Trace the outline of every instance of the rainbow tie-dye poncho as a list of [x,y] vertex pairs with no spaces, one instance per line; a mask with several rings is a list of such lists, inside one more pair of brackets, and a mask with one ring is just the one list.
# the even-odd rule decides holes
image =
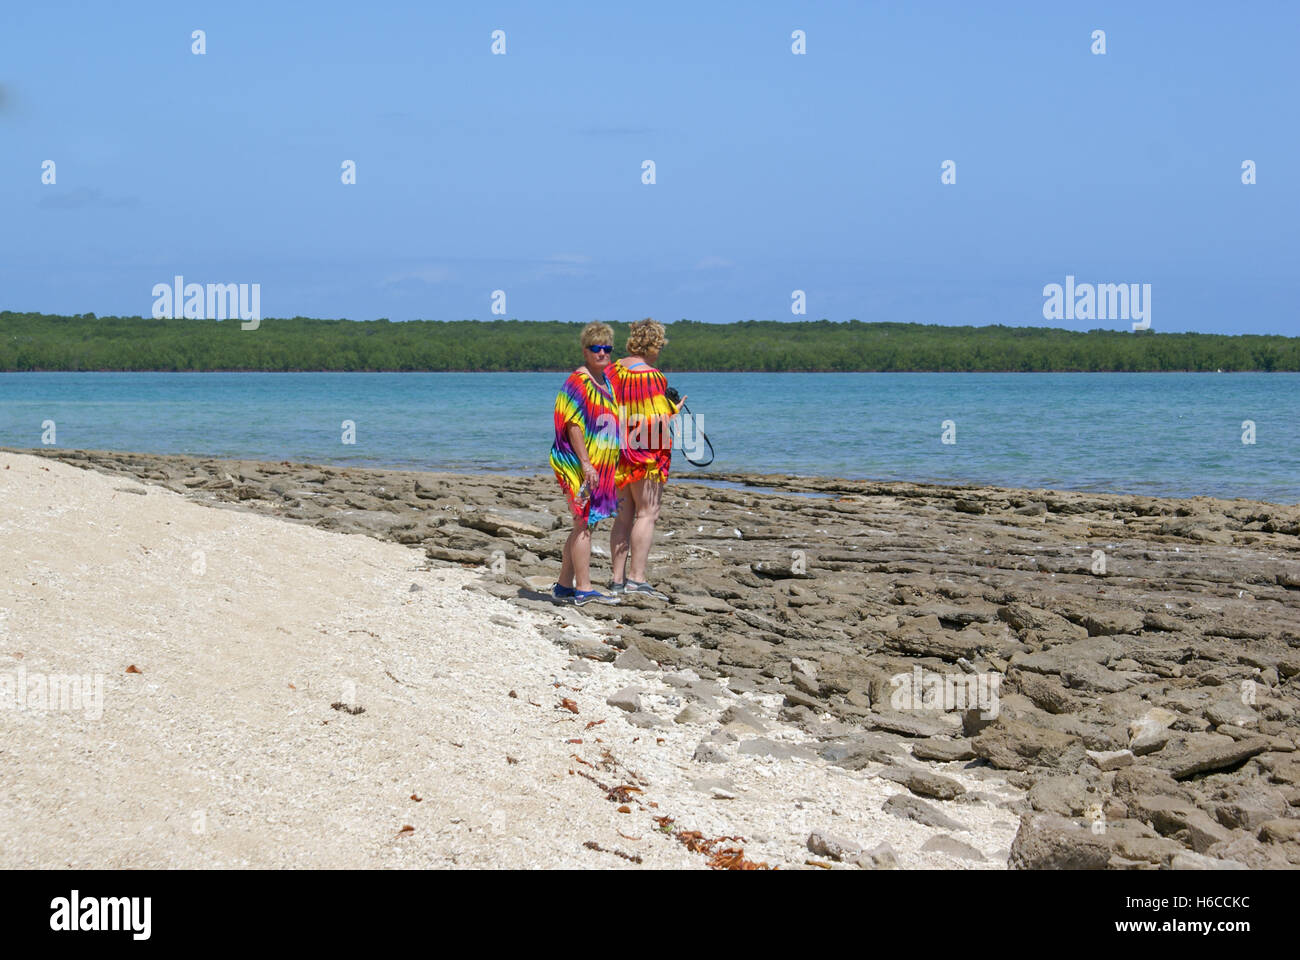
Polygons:
[[[617,513],[617,493],[613,476],[619,460],[618,407],[609,379],[598,385],[582,367],[570,374],[557,395],[554,414],[555,437],[550,456],[550,462],[560,486],[567,496],[572,514],[592,525]],[[588,457],[599,477],[598,485],[585,503],[577,498],[583,482],[581,462],[570,443],[567,430],[570,423],[582,427]]]
[[668,482],[672,448],[671,420],[678,410],[666,396],[667,380],[660,371],[645,364],[634,370],[627,367],[623,358],[611,365],[609,376],[614,383],[619,402],[618,408],[623,434],[619,460],[615,474],[616,487],[620,489],[629,483],[647,478],[660,483]]

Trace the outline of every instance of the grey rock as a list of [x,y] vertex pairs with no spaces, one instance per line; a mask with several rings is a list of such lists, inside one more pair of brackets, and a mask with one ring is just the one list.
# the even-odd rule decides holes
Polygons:
[[1132,681],[1118,673],[1098,664],[1087,662],[1083,662],[1064,668],[1059,675],[1067,686],[1073,689],[1097,693],[1114,693],[1127,689],[1133,685]]
[[1141,756],[1161,749],[1169,739],[1168,728],[1179,716],[1175,713],[1167,709],[1156,707],[1150,709],[1141,717],[1131,723],[1128,729],[1130,741],[1130,747],[1136,755]]
[[1171,736],[1170,731],[1166,729],[1161,729],[1156,731],[1146,732],[1130,740],[1130,750],[1137,756],[1146,756],[1157,752],[1165,747]]
[[548,634],[550,638],[575,656],[605,662],[612,661],[618,653],[615,649],[605,644],[587,637],[576,634],[574,630],[554,630]]
[[1089,750],[1085,752],[1089,759],[1102,771],[1109,771],[1132,765],[1135,759],[1134,754],[1131,750],[1105,751],[1097,751]]
[[726,693],[732,695],[757,692],[759,688],[755,680],[745,674],[746,672],[757,675],[758,671],[743,667],[734,667],[726,688]]
[[1170,869],[1177,870],[1245,870],[1250,869],[1244,864],[1236,861],[1220,859],[1191,852],[1176,853],[1170,863]]
[[1081,638],[1087,636],[1086,629],[1073,623],[1056,613],[1035,607],[1023,602],[1012,602],[998,609],[998,617],[1017,630],[1033,630],[1048,635],[1072,638]]
[[818,697],[809,695],[793,688],[785,688],[783,692],[785,696],[783,703],[784,709],[792,709],[805,708],[817,716],[826,710],[828,705],[825,701]]
[[897,733],[909,737],[927,738],[952,733],[955,729],[950,723],[918,715],[889,712],[873,712],[863,715],[862,722],[867,728]]
[[[1169,838],[1127,834],[1116,832],[1114,839],[1114,855],[1133,861],[1145,862],[1167,868],[1173,857],[1186,851],[1184,846],[1177,841]],[[1107,822],[1107,836],[1110,837],[1111,831],[1117,825]],[[1121,825],[1131,821],[1119,821]]]
[[1259,837],[1261,841],[1273,843],[1294,843],[1300,841],[1300,819],[1284,819],[1280,818],[1266,821],[1260,826]]
[[1234,699],[1227,699],[1213,704],[1206,708],[1203,715],[1208,722],[1215,726],[1231,725],[1237,727],[1248,727],[1258,725],[1259,718],[1254,709]]
[[1105,664],[1122,652],[1119,643],[1109,637],[1091,637],[1068,643],[1063,643],[1049,649],[1027,654],[1016,654],[1011,662],[1016,669],[1044,674],[1059,674],[1076,667],[1083,662],[1091,662],[1095,664]]
[[798,657],[792,657],[790,661],[791,670],[803,673],[809,677],[815,679],[817,674],[818,666],[817,661]]
[[708,714],[703,710],[694,704],[687,704],[674,718],[674,722],[679,724],[694,723],[702,722],[708,719]]
[[642,709],[628,714],[624,719],[629,723],[635,726],[646,729],[662,729],[668,726],[665,722],[655,715]]
[[942,853],[956,858],[975,861],[982,861],[987,860],[983,853],[971,845],[952,837],[942,834],[930,838],[920,847],[921,851]]
[[891,814],[900,818],[915,821],[927,826],[948,830],[967,830],[967,828],[918,798],[905,794],[899,794],[889,798],[884,804],[882,809]]
[[619,690],[606,699],[607,705],[632,713],[642,710],[640,698],[641,688],[630,686]]
[[1261,843],[1254,837],[1246,835],[1238,835],[1229,842],[1216,844],[1206,852],[1206,856],[1243,863],[1248,869],[1294,869],[1278,845]]
[[726,763],[731,760],[721,749],[714,744],[703,741],[697,745],[692,757],[692,761],[706,763]]
[[1031,785],[1026,798],[1031,808],[1036,811],[1054,814],[1065,817],[1082,817],[1089,805],[1096,800],[1096,795],[1088,793],[1088,781],[1082,776],[1067,774],[1052,776],[1040,777]]
[[959,739],[955,740],[938,738],[929,738],[913,742],[912,755],[919,759],[942,762],[963,761],[973,759],[975,755],[970,739]]
[[1239,829],[1254,832],[1266,821],[1283,816],[1288,806],[1284,797],[1279,793],[1266,793],[1262,791],[1255,796],[1243,797],[1217,804],[1214,808],[1215,817],[1222,825],[1230,829]]
[[614,659],[613,664],[615,668],[626,670],[653,671],[658,669],[658,665],[647,657],[633,644],[627,648]]
[[966,789],[959,782],[947,777],[927,771],[909,771],[902,782],[911,792],[919,796],[941,800],[951,800],[964,793]]
[[709,708],[716,707],[717,699],[729,695],[728,691],[712,681],[708,680],[695,680],[686,684],[682,691],[683,695],[688,696],[697,701],[703,706]]
[[1036,706],[1051,714],[1064,714],[1076,711],[1080,706],[1079,700],[1067,692],[1064,686],[1051,676],[1027,671],[1016,671],[1014,678],[1015,687]]
[[776,645],[755,637],[731,634],[724,636],[718,641],[717,648],[720,664],[751,668],[760,668],[775,655]]
[[793,671],[791,678],[792,682],[797,689],[810,696],[815,697],[820,697],[820,687],[817,681],[812,677],[800,671]]
[[767,724],[753,713],[745,708],[737,704],[733,704],[724,710],[719,719],[720,724],[729,729],[742,728],[759,733],[767,732]]
[[[1214,734],[1225,735],[1235,740],[1248,740],[1260,736],[1262,731],[1256,729],[1249,729],[1228,724],[1223,724],[1213,728]],[[1295,746],[1291,740],[1283,736],[1266,736],[1271,751],[1294,752]],[[1256,727],[1258,723],[1252,723],[1251,727]]]
[[1070,768],[1083,759],[1084,749],[1079,738],[1055,731],[1042,729],[1010,718],[1003,712],[994,724],[984,730],[973,742],[973,748],[977,756],[986,760],[995,767],[1012,770],[1026,770],[1033,766],[1041,766]]
[[803,744],[795,744],[762,738],[747,740],[741,740],[737,751],[742,754],[760,756],[766,756],[778,759],[790,759],[795,758],[809,760],[815,759],[817,755],[814,750]]
[[1037,813],[1023,815],[1011,848],[1007,866],[1012,869],[1043,869],[1100,870],[1106,868],[1112,856],[1112,843],[1103,835],[1097,834],[1076,820],[1067,819],[1053,814]]
[[1107,611],[1094,611],[1084,618],[1084,625],[1091,636],[1107,636],[1140,633],[1144,624],[1143,615],[1136,611],[1124,609]]
[[691,781],[691,785],[694,790],[705,793],[712,794],[716,791],[725,791],[733,794],[736,788],[734,784],[731,780],[724,778],[702,778]]
[[1142,764],[1117,770],[1111,783],[1111,791],[1117,800],[1124,803],[1140,795],[1161,795],[1172,796],[1191,801],[1192,797],[1187,788],[1176,781],[1165,771]]
[[1231,841],[1231,833],[1190,802],[1175,797],[1159,795],[1139,795],[1128,801],[1129,814],[1144,823],[1148,823],[1164,836],[1180,834],[1196,853],[1204,853],[1217,843]]
[[885,734],[862,732],[844,740],[825,744],[819,752],[822,759],[849,770],[860,770],[872,763],[892,763],[895,757],[902,755],[903,750],[898,741]]
[[1254,738],[1248,740],[1236,741],[1200,749],[1180,750],[1171,755],[1168,749],[1162,752],[1160,763],[1175,779],[1182,780],[1201,773],[1231,768],[1268,749],[1268,741],[1262,738]]
[[553,515],[521,510],[510,509],[463,515],[458,520],[462,526],[496,535],[518,535],[531,538],[541,538],[556,526],[558,518]]
[[716,744],[731,744],[737,742],[738,738],[730,731],[720,727],[716,727],[707,735],[701,741]]
[[637,628],[649,637],[661,640],[668,640],[691,634],[699,628],[699,621],[692,618],[678,617],[676,618],[660,618],[640,623]]
[[857,844],[823,831],[813,831],[806,841],[808,849],[813,853],[837,861],[853,861],[862,854],[862,848]]
[[882,842],[876,846],[862,852],[856,859],[858,866],[864,869],[894,869],[898,867],[897,853],[888,842]]
[[995,718],[989,715],[989,711],[985,711],[977,709],[969,709],[962,712],[961,717],[961,734],[968,739],[977,736],[993,723]]

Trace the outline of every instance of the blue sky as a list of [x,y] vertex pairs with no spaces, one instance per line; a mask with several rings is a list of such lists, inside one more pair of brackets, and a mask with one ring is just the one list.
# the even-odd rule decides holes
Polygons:
[[[1044,321],[1042,287],[1065,281],[1152,284],[1152,329],[1300,335],[1298,63],[1300,4],[997,2],[539,4],[351,3],[46,3],[7,5],[0,53],[0,310],[148,315],[153,285],[181,273],[188,281],[261,283],[262,315],[410,319],[490,318],[490,292],[505,289],[509,317],[544,320],[791,319],[791,291],[806,290],[809,318],[1124,328],[1125,321]],[[806,31],[807,55],[791,54],[792,30]],[[1241,161],[1256,162],[1258,184],[1241,184]],[[192,30],[206,30],[206,55],[191,54]],[[1092,30],[1106,30],[1106,55],[1091,54]],[[357,184],[340,183],[342,161],[357,162]],[[956,161],[957,184],[940,183],[942,161]],[[506,31],[506,55],[491,55],[494,29]],[[57,183],[41,184],[42,161],[56,161]],[[645,159],[656,162],[656,184],[640,182]]]

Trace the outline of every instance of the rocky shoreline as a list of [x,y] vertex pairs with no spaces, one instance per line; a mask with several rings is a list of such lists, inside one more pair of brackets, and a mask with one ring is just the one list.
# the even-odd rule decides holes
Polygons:
[[[633,656],[671,672],[688,668],[706,680],[724,677],[731,691],[781,695],[780,719],[804,729],[822,760],[854,771],[878,764],[910,792],[890,799],[898,816],[943,825],[963,789],[943,772],[956,769],[1028,791],[1013,803],[1022,820],[1008,859],[1012,868],[1300,867],[1300,507],[1253,502],[714,474],[730,486],[703,485],[683,476],[668,485],[651,564],[651,579],[674,598],[671,605],[644,598],[580,608],[602,639],[558,625],[551,638],[579,658],[602,660]],[[546,607],[568,525],[562,497],[550,477],[443,474],[140,454],[36,449],[14,450],[164,486],[201,502],[405,544],[424,551],[430,565],[482,567],[481,590],[526,606]],[[700,764],[725,763],[726,722],[696,754]],[[607,526],[597,534],[596,583],[607,580]]]

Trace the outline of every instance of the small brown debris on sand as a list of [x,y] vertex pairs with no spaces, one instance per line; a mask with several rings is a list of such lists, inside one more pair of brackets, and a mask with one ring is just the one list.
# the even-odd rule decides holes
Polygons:
[[634,854],[629,854],[615,849],[603,847],[594,841],[587,841],[582,845],[586,848],[598,852],[609,853],[620,857],[631,862],[639,864],[643,862],[641,856]]

